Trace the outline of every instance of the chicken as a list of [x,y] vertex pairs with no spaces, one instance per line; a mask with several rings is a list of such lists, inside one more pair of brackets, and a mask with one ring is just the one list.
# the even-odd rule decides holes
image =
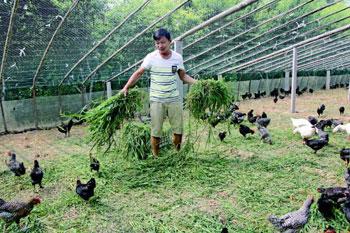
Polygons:
[[313,93],[314,91],[314,90],[310,88],[309,91],[309,93]]
[[225,227],[224,227],[221,232],[222,233],[228,233],[228,229]]
[[341,106],[339,109],[340,115],[343,115],[345,111],[345,107]]
[[332,123],[332,127],[335,127],[339,125],[343,125],[343,122],[341,120],[335,119],[330,119],[330,120]]
[[267,114],[264,112],[262,112],[261,117],[262,118],[267,118]]
[[334,217],[334,211],[333,213],[335,206],[335,202],[329,199],[324,195],[321,195],[317,202],[318,209],[319,211],[326,220],[333,219]]
[[279,218],[274,215],[269,215],[268,219],[272,224],[275,227],[281,232],[291,232],[289,233],[295,232],[304,227],[304,226],[308,221],[310,213],[310,208],[313,202],[314,202],[314,198],[312,196],[307,198],[303,205],[299,210],[289,213],[286,214]]
[[7,154],[8,157],[10,157],[9,161],[6,161],[6,164],[10,170],[12,172],[16,175],[14,176],[19,176],[24,175],[26,170],[22,161],[21,163],[16,160],[16,154],[10,151],[8,151]]
[[94,196],[94,190],[96,186],[96,182],[94,178],[92,178],[85,184],[81,183],[81,181],[79,180],[77,180],[76,189],[76,193],[83,199],[87,201],[93,196]]
[[312,126],[310,122],[308,120],[304,119],[299,119],[291,118],[292,123],[293,127],[293,128],[297,128],[303,126],[310,126],[310,127]]
[[346,185],[347,185],[348,189],[350,189],[350,168],[347,168],[345,171],[344,177]]
[[344,125],[340,125],[336,126],[333,130],[333,133],[340,132],[346,132],[349,139],[350,135],[350,123]]
[[350,148],[344,148],[340,150],[340,157],[345,163],[347,167],[349,165],[350,157]]
[[91,153],[90,156],[90,168],[92,172],[93,170],[99,172],[100,167],[100,163],[96,158],[92,157]]
[[278,99],[277,95],[275,98],[274,96],[273,102],[276,103],[277,103]]
[[328,144],[327,140],[321,139],[304,139],[304,144],[305,144],[312,149],[313,149],[315,154],[316,154],[318,150],[322,149],[324,146]]
[[229,108],[229,111],[232,112],[236,110],[239,110],[239,107],[234,103],[232,103]]
[[279,99],[284,99],[285,97],[285,95],[279,95]]
[[218,134],[220,141],[223,141],[226,136],[226,133],[228,132],[221,132]]
[[221,118],[216,116],[210,116],[208,121],[210,125],[214,128],[221,122]]
[[257,127],[259,132],[261,136],[261,140],[264,140],[262,141],[271,145],[272,144],[272,140],[270,135],[268,129],[262,126],[258,125]]
[[318,121],[315,117],[311,116],[310,115],[307,119],[312,125],[316,125]]
[[17,201],[13,201],[5,202],[4,200],[0,199],[0,219],[4,220],[5,222],[4,228],[4,232],[6,231],[7,227],[11,225],[14,222],[18,224],[19,225],[20,224],[20,220],[25,217],[28,216],[34,207],[36,205],[41,203],[41,199],[39,197],[35,197],[33,198],[27,202]]
[[259,116],[258,115],[256,122],[257,124],[261,126],[266,127],[268,126],[271,120],[270,118],[262,118]]
[[293,134],[298,133],[299,133],[303,140],[304,139],[308,139],[312,137],[315,133],[315,129],[314,127],[306,126],[302,126],[293,130]]
[[328,119],[330,120],[321,120],[314,126],[322,130],[324,130],[326,126],[331,127],[332,125],[332,120]]
[[325,139],[323,140],[327,141],[327,145],[329,141],[329,134],[320,129],[319,130],[316,126],[315,130],[316,128],[316,132],[320,138],[321,139]]
[[58,131],[65,134],[65,137],[70,136],[70,131],[73,125],[73,121],[71,118],[68,123],[69,124],[62,124],[61,126],[57,126]]
[[34,166],[30,174],[31,180],[32,180],[32,184],[34,187],[35,190],[35,185],[38,184],[40,188],[43,188],[42,184],[42,180],[44,175],[43,170],[40,168],[39,163],[36,159],[34,162]]
[[317,191],[323,195],[324,195],[324,197],[338,203],[344,202],[346,199],[346,198],[350,197],[350,191],[348,188],[344,187],[332,187],[328,188],[318,188]]
[[318,116],[322,115],[323,114],[325,109],[325,105],[324,104],[320,104],[322,105],[318,108],[317,107],[317,112]]
[[239,123],[243,122],[244,118],[244,116],[247,114],[238,112],[233,112],[231,118],[231,124],[241,124]]
[[348,222],[350,223],[350,199],[348,199],[343,205],[342,210]]
[[254,131],[247,126],[246,126],[242,124],[241,123],[239,130],[240,134],[244,136],[245,138],[246,136],[246,135],[250,133],[250,134],[254,134]]

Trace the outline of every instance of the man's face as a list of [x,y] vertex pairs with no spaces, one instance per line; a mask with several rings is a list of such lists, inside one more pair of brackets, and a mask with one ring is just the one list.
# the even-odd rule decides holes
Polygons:
[[155,45],[158,50],[162,53],[165,53],[169,51],[170,50],[170,46],[171,42],[165,37],[161,37],[159,40],[155,41]]

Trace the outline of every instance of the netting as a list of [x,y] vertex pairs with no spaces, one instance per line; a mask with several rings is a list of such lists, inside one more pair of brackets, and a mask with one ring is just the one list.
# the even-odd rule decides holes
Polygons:
[[[1,88],[5,99],[4,103],[5,119],[9,129],[53,126],[62,120],[61,113],[70,112],[78,112],[87,104],[106,97],[106,80],[112,80],[113,91],[119,90],[130,76],[135,71],[146,54],[154,50],[152,32],[159,27],[165,27],[171,32],[173,38],[180,38],[183,43],[182,51],[186,68],[189,74],[197,78],[211,78],[221,74],[229,81],[235,94],[264,92],[268,93],[275,88],[284,88],[284,74],[277,78],[273,73],[292,69],[292,46],[298,43],[298,71],[315,72],[314,75],[301,75],[298,80],[299,89],[309,88],[317,90],[325,86],[326,77],[315,73],[327,70],[343,70],[331,76],[331,88],[348,85],[350,61],[349,27],[350,23],[350,5],[340,0],[300,0],[296,1],[276,0],[225,0],[221,1],[181,0],[170,1],[154,0],[105,1],[97,0],[88,1],[80,0],[47,1],[41,0],[5,0],[0,2],[0,54],[3,68],[0,72]],[[237,73],[249,73],[255,73],[254,78],[241,77],[238,83],[235,78]],[[145,74],[138,85],[146,88],[149,84],[149,75]],[[0,113],[0,132],[5,131],[2,117]],[[223,17],[216,17],[228,10],[232,11]],[[143,112],[147,114],[147,100]],[[6,49],[4,41],[8,41]]]

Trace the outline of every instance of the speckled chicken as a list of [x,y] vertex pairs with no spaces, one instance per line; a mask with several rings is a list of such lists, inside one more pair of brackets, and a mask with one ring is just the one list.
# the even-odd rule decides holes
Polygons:
[[258,125],[257,127],[260,135],[261,135],[261,140],[264,140],[262,141],[271,145],[272,144],[272,140],[270,135],[268,129],[262,126]]
[[44,175],[44,173],[40,166],[39,167],[39,163],[36,159],[34,162],[34,166],[30,174],[31,180],[32,180],[32,184],[34,187],[35,189],[35,185],[37,185],[38,184],[40,188],[43,188],[42,184],[42,180]]
[[270,118],[263,118],[259,116],[256,121],[256,123],[260,125],[261,126],[265,127],[265,128],[270,124],[271,120]]
[[60,126],[56,126],[59,132],[64,133],[66,138],[68,136],[70,136],[70,131],[73,125],[74,124],[73,119],[70,119],[67,124],[62,123]]
[[308,197],[307,199],[299,210],[289,213],[286,214],[279,218],[274,215],[269,215],[268,219],[272,224],[275,227],[281,232],[289,233],[293,233],[304,227],[304,226],[308,221],[308,220],[310,213],[310,208],[313,202],[314,202],[314,198],[312,197]]
[[254,134],[254,131],[247,126],[242,124],[241,123],[239,130],[240,134],[244,136],[245,138],[246,136],[246,135],[250,133],[250,134]]
[[10,151],[9,151],[6,153],[10,160],[6,161],[6,164],[12,173],[13,172],[16,175],[14,176],[19,176],[24,175],[26,170],[24,165],[23,162],[18,162],[16,159],[16,154]]
[[350,187],[350,168],[347,168],[345,171],[344,177],[345,181],[346,184],[349,189]]
[[231,124],[235,124],[233,125],[240,124],[242,121],[243,123],[244,117],[246,115],[245,113],[237,112],[233,112],[231,118]]
[[40,203],[41,203],[41,199],[39,197],[35,197],[33,198],[27,202],[17,201],[11,201],[7,202],[1,199],[0,200],[0,219],[1,219],[5,221],[4,230],[5,233],[7,227],[11,225],[14,222],[18,224],[19,226],[21,218],[28,216],[34,207],[36,205]]
[[96,186],[96,182],[94,178],[92,178],[85,184],[81,183],[81,181],[79,180],[77,180],[76,189],[76,193],[83,199],[87,201],[93,196],[94,196],[94,190]]

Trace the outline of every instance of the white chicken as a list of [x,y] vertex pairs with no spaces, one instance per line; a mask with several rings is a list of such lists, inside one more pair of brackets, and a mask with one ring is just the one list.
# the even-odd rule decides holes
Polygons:
[[315,128],[310,126],[303,126],[299,127],[293,130],[293,134],[300,133],[301,138],[304,139],[308,139],[312,137],[313,135],[314,137],[315,132]]
[[311,127],[313,125],[306,119],[299,119],[291,118],[292,124],[293,124],[293,128],[298,128],[302,126],[307,126]]
[[344,125],[340,125],[336,126],[333,130],[333,133],[340,132],[346,132],[349,140],[350,138],[350,123]]

